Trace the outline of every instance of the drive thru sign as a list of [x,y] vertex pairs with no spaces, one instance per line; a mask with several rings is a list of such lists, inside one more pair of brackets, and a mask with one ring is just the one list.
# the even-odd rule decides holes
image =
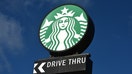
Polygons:
[[[79,71],[83,71],[87,70],[86,66],[91,67],[92,62],[90,61],[89,56],[91,55],[87,54],[81,54],[79,55],[75,55],[62,57],[50,58],[51,59],[40,60],[34,63],[34,72],[32,73],[37,74],[50,74],[61,73],[65,73]],[[89,62],[89,66],[88,64]]]

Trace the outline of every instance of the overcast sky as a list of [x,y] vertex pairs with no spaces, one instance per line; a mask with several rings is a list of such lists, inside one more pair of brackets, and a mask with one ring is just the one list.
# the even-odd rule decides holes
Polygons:
[[78,0],[0,0],[0,74],[32,74],[33,70],[33,65],[36,60],[41,59],[49,58],[49,55],[48,51],[40,44],[38,33],[40,25],[45,16],[53,9],[60,5],[68,3],[77,4],[85,9],[92,19],[94,23],[95,27],[95,35],[93,40],[89,47],[88,47],[84,53],[90,53],[91,55],[91,59],[93,62],[93,74],[132,74],[132,21],[132,1],[130,0]]

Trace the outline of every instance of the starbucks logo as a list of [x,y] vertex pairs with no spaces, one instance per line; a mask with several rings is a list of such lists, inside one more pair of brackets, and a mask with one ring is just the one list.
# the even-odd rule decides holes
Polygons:
[[39,34],[40,38],[41,43],[42,41],[43,46],[47,48],[48,50],[53,51],[62,51],[67,50],[71,48],[77,44],[83,37],[87,29],[88,25],[88,21],[87,21],[88,19],[86,14],[83,9],[75,5],[64,5],[62,6],[61,6],[55,9],[48,14],[44,19],[41,25]]

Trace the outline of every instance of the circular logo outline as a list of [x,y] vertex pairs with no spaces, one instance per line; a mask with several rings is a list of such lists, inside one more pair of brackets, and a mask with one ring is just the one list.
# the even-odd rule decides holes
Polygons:
[[[83,42],[81,40],[83,39],[84,40],[83,36],[84,37],[86,32],[88,29],[89,25],[89,21],[90,17],[88,16],[86,11],[81,7],[75,4],[63,4],[65,5],[61,5],[57,7],[52,10],[50,10],[52,11],[48,13],[44,18],[41,24],[42,25],[43,22],[47,16],[55,10],[60,7],[71,5],[71,6],[75,6],[79,8],[85,13],[85,17],[87,18],[86,21],[87,21],[87,25],[86,30],[82,37],[76,44],[69,48],[65,50],[61,51],[55,51],[51,50],[46,47],[41,43],[47,50],[51,52],[63,52],[67,51],[71,49],[72,50],[75,46],[79,44],[80,46],[80,42]],[[81,15],[77,17],[80,17],[84,14],[79,14]],[[66,10],[68,8],[63,8]],[[72,11],[70,12],[69,10],[70,14]],[[41,28],[41,26],[39,27]],[[40,28],[39,31],[40,32]],[[41,42],[41,38],[40,41]],[[51,22],[51,21],[50,20],[50,22]],[[41,33],[39,33],[39,34],[40,34]],[[40,35],[39,36],[40,38]],[[84,50],[84,49],[83,48],[83,50]],[[75,50],[75,52],[76,52],[76,51]]]

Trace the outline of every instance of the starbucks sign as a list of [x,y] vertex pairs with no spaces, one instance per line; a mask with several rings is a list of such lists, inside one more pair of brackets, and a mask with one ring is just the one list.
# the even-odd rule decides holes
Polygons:
[[84,38],[86,33],[87,33],[89,25],[89,18],[84,10],[80,7],[76,5],[64,5],[60,6],[51,11],[44,19],[40,27],[39,35],[40,39],[41,42],[43,46],[51,52],[63,52],[73,50],[75,50],[75,47],[79,45],[79,44],[84,41],[80,41],[85,39],[82,38]]

